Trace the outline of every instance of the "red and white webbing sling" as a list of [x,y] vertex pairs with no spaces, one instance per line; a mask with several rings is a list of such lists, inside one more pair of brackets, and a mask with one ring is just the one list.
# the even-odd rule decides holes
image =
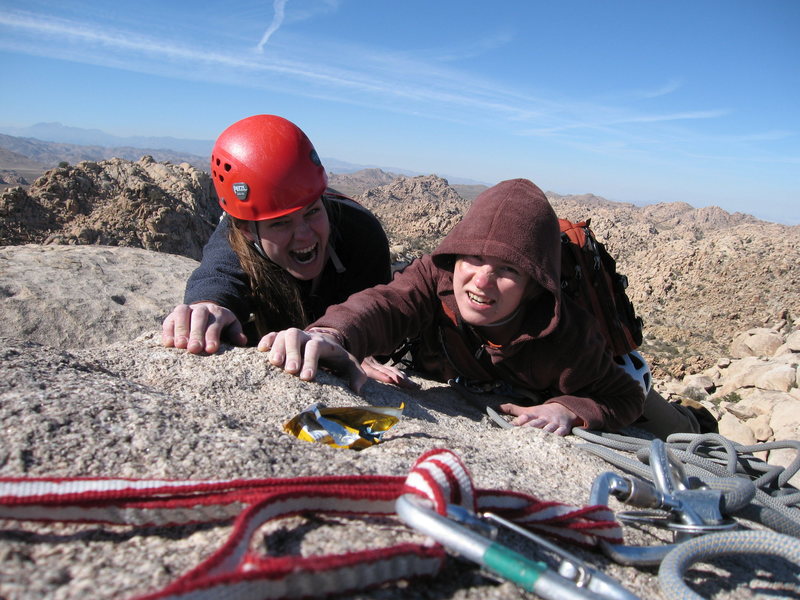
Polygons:
[[21,520],[119,524],[157,527],[225,521],[235,517],[230,537],[208,559],[158,592],[142,596],[138,600],[242,598],[264,599],[315,597],[361,590],[398,580],[437,574],[444,562],[446,554],[440,545],[403,543],[391,547],[323,556],[268,556],[251,551],[253,537],[262,525],[273,519],[310,513],[392,516],[398,495],[412,493],[428,498],[437,512],[444,515],[448,504],[458,504],[474,512],[491,511],[524,526],[581,545],[594,546],[599,539],[621,544],[621,530],[606,506],[577,507],[555,502],[543,502],[530,495],[505,491],[475,489],[470,476],[460,459],[447,449],[429,451],[418,460],[407,477],[371,476],[337,476],[276,479],[172,481],[101,478],[0,478],[0,518]]

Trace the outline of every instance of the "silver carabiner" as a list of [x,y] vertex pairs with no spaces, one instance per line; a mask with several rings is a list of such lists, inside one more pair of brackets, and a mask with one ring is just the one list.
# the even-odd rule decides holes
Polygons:
[[559,556],[561,561],[558,567],[558,573],[564,578],[574,583],[577,587],[588,589],[603,598],[611,600],[632,600],[638,598],[618,582],[604,573],[592,567],[574,555],[546,539],[520,526],[493,513],[485,512],[480,516],[497,523],[532,541]]
[[637,600],[637,597],[606,576],[600,577],[577,558],[571,557],[570,563],[581,567],[574,578],[554,572],[545,563],[534,561],[495,541],[491,526],[462,507],[448,506],[448,518],[432,510],[428,501],[412,494],[400,495],[396,502],[396,511],[401,520],[410,527],[432,538],[453,552],[478,564],[499,576],[547,600]]

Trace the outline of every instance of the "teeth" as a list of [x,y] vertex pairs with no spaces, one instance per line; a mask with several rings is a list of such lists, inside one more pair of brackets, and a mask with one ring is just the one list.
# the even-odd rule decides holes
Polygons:
[[314,244],[308,247],[296,250],[289,252],[292,256],[298,263],[305,264],[313,261],[316,257],[316,252],[317,244]]
[[470,292],[466,292],[470,300],[479,304],[488,305],[493,303],[493,301],[489,299],[485,299],[478,296]]

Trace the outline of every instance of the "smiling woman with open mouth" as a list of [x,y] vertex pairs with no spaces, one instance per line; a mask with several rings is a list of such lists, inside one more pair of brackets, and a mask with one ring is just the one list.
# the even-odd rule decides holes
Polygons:
[[[183,304],[177,306],[162,325],[162,343],[198,354],[218,352],[222,340],[239,345],[254,344],[267,332],[288,327],[303,327],[323,314],[326,308],[365,288],[390,281],[390,260],[387,236],[375,216],[353,200],[328,188],[328,176],[309,138],[293,123],[276,115],[255,115],[233,123],[218,137],[211,156],[211,174],[220,205],[225,214],[204,249],[202,262],[188,281]],[[411,381],[397,369],[365,357],[364,369],[379,380],[402,385]]]

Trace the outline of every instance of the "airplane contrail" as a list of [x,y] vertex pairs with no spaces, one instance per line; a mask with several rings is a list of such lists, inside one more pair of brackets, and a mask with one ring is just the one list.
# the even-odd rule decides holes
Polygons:
[[285,6],[288,0],[274,0],[274,16],[272,22],[263,35],[256,48],[258,52],[263,52],[263,48],[270,38],[279,28],[284,20],[285,10]]

